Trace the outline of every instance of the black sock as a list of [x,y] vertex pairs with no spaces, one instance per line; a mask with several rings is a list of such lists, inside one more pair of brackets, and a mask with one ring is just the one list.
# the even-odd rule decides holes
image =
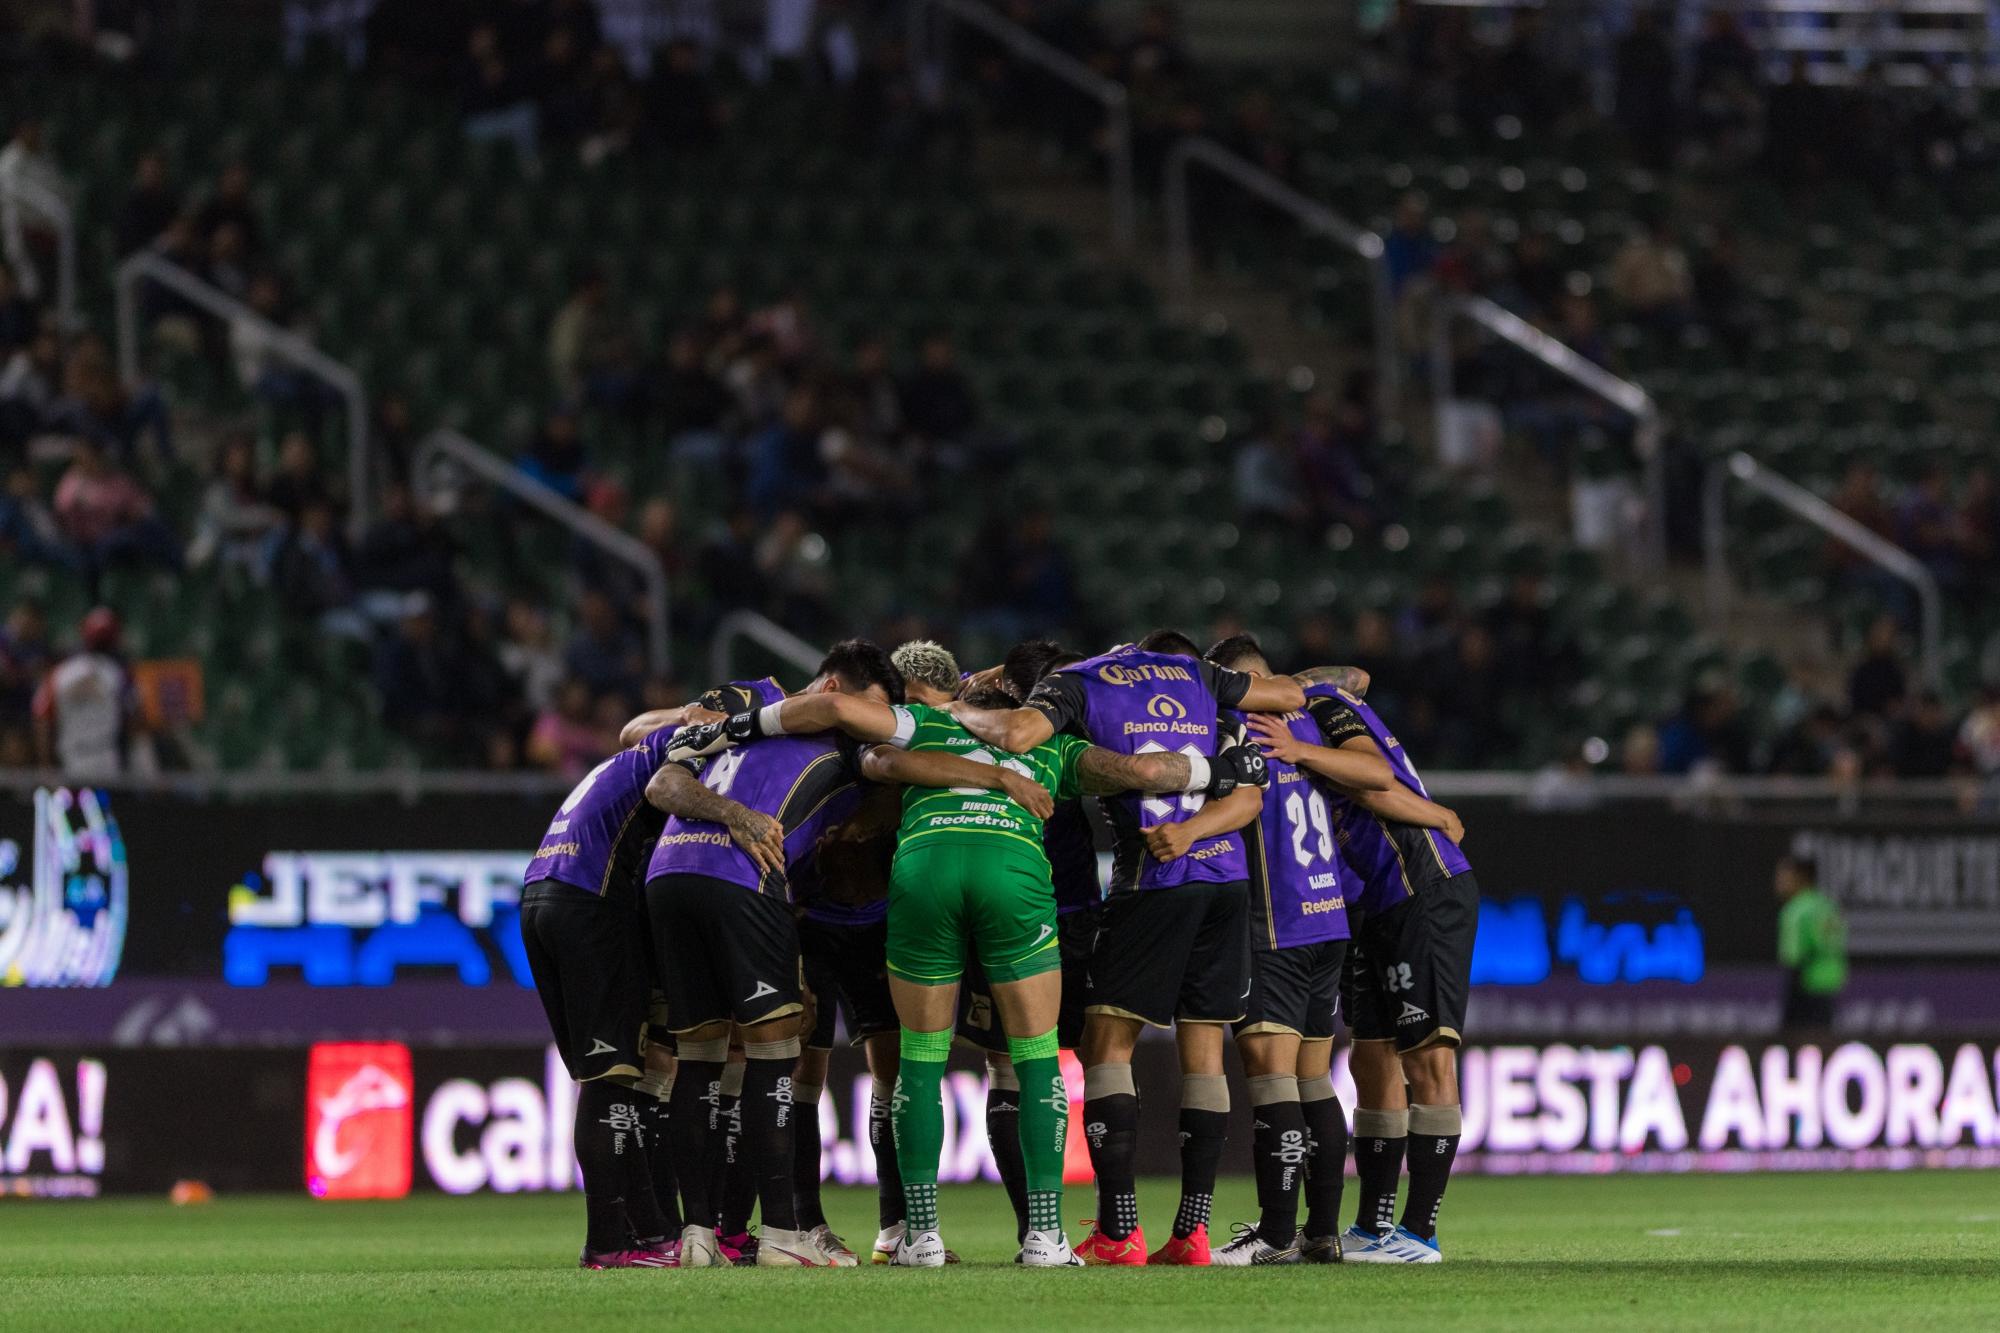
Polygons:
[[715,1132],[715,1112],[720,1100],[721,1063],[681,1061],[671,1096],[668,1129],[674,1167],[681,1191],[684,1225],[713,1226],[719,1206],[713,1191],[714,1177],[712,1165],[720,1155],[720,1141]]
[[1456,1106],[1411,1106],[1411,1131],[1408,1137],[1408,1164],[1410,1183],[1402,1218],[1403,1227],[1426,1240],[1436,1236],[1436,1222],[1459,1145],[1460,1106]]
[[893,1098],[893,1079],[887,1081],[877,1078],[872,1082],[869,1113],[868,1137],[878,1173],[878,1227],[885,1230],[905,1220],[905,1204],[899,1166],[894,1145],[890,1111]]
[[793,1071],[798,1060],[795,1044],[790,1055],[782,1058],[751,1058],[746,1061],[740,1114],[742,1124],[738,1154],[742,1174],[754,1183],[764,1228],[790,1231],[799,1228],[792,1182],[795,1147],[796,1110],[793,1104]]
[[652,1191],[668,1236],[677,1237],[683,1226],[674,1156],[668,1127],[671,1122],[669,1102],[642,1090],[639,1097],[641,1132]]
[[1228,1112],[1183,1107],[1179,1116],[1182,1168],[1181,1197],[1172,1233],[1177,1237],[1187,1237],[1208,1222],[1219,1164],[1227,1141]]
[[820,1086],[796,1082],[793,1086],[795,1117],[792,1180],[799,1229],[808,1230],[826,1224],[821,1188],[821,1162],[823,1150],[819,1116]]
[[626,1187],[630,1179],[628,1164],[638,1159],[636,1116],[631,1091],[598,1080],[580,1084],[574,1128],[574,1150],[583,1179],[587,1216],[587,1249],[599,1253],[630,1249],[634,1242],[626,1212]]
[[722,1149],[716,1195],[719,1209],[718,1236],[735,1236],[747,1233],[757,1198],[757,1179],[750,1171],[744,1139],[744,1109],[742,1096],[725,1096],[719,1115]]
[[[1297,1095],[1295,1079],[1273,1077],[1268,1081],[1264,1078],[1251,1078],[1254,1168],[1260,1215],[1258,1233],[1266,1243],[1281,1249],[1290,1248],[1297,1230],[1298,1198],[1308,1152],[1305,1120]],[[1259,1096],[1271,1096],[1272,1100],[1257,1102]]]
[[1310,1153],[1303,1191],[1306,1207],[1305,1235],[1317,1238],[1333,1236],[1341,1230],[1338,1218],[1344,1184],[1344,1171],[1349,1135],[1344,1109],[1337,1097],[1331,1095],[1308,1101],[1306,1090],[1302,1090],[1301,1108],[1307,1131]]
[[1024,1152],[1019,1137],[1021,1092],[1018,1087],[1004,1089],[996,1086],[989,1089],[986,1106],[986,1126],[990,1146],[1001,1181],[1014,1210],[1017,1222],[1017,1242],[1023,1242],[1028,1228],[1028,1206]]
[[1407,1113],[1363,1110],[1357,1110],[1353,1149],[1357,1170],[1357,1210],[1354,1226],[1371,1234],[1379,1235],[1393,1229],[1397,1187],[1407,1140]]
[[[1135,1092],[1120,1089],[1098,1096],[1087,1096],[1084,1109],[1085,1136],[1097,1182],[1098,1204],[1097,1228],[1114,1241],[1126,1239],[1138,1228],[1135,1169],[1139,1107]],[[1107,1069],[1123,1072],[1122,1089],[1132,1088],[1129,1066],[1101,1066],[1098,1070],[1086,1071],[1086,1091]]]

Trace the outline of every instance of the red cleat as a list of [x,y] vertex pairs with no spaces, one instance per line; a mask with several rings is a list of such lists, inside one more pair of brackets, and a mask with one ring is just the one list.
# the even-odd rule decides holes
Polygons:
[[1204,1223],[1187,1237],[1172,1237],[1161,1249],[1150,1256],[1146,1262],[1152,1265],[1211,1266],[1211,1256],[1208,1229]]
[[1084,1224],[1091,1227],[1090,1233],[1074,1246],[1074,1252],[1086,1265],[1127,1266],[1141,1266],[1147,1262],[1143,1230],[1135,1230],[1125,1239],[1115,1240],[1105,1235],[1093,1220],[1087,1219]]

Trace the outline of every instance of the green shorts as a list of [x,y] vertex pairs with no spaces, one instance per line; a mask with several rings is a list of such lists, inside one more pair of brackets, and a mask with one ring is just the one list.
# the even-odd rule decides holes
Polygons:
[[887,918],[887,969],[891,975],[922,986],[957,983],[963,970],[969,938],[990,981],[1015,982],[1060,967],[1060,952],[1050,868],[1039,848],[1017,847],[998,837],[967,838],[929,836],[899,849],[892,867]]

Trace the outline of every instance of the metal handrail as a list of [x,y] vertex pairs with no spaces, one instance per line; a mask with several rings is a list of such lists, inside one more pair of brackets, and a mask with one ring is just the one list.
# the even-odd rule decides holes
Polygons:
[[722,617],[717,624],[710,650],[710,680],[718,683],[733,678],[731,645],[739,638],[748,638],[776,654],[809,675],[816,672],[825,652],[788,631],[760,613],[747,610],[737,610]]
[[1134,248],[1136,213],[1133,134],[1129,94],[1125,87],[976,0],[914,0],[909,15],[909,42],[912,69],[922,71],[929,65],[931,18],[933,11],[980,30],[1004,47],[1013,57],[1036,66],[1102,104],[1106,113],[1113,242],[1122,254]]
[[29,178],[20,178],[3,188],[16,205],[36,214],[55,229],[57,237],[57,316],[60,329],[66,334],[79,328],[77,309],[77,247],[75,213],[69,201],[40,182]]
[[1352,252],[1370,267],[1376,348],[1378,413],[1385,422],[1401,416],[1401,364],[1396,347],[1395,300],[1382,237],[1362,228],[1209,137],[1182,138],[1168,153],[1164,170],[1163,200],[1167,230],[1169,274],[1177,292],[1184,300],[1191,294],[1194,268],[1193,223],[1188,181],[1190,167],[1198,163],[1266,203],[1296,218],[1305,234],[1324,237]]
[[1776,502],[1796,516],[1816,526],[1915,589],[1919,602],[1922,669],[1925,680],[1935,689],[1942,685],[1942,594],[1935,576],[1907,550],[1881,537],[1804,486],[1772,470],[1740,449],[1711,465],[1705,478],[1703,527],[1708,599],[1713,617],[1725,615],[1732,591],[1727,562],[1726,504],[1728,483],[1734,481]]
[[1563,342],[1485,297],[1442,293],[1436,298],[1432,320],[1430,370],[1434,412],[1456,396],[1450,330],[1454,317],[1472,322],[1598,397],[1635,418],[1634,447],[1643,465],[1647,515],[1646,550],[1655,567],[1664,567],[1666,557],[1664,420],[1654,400],[1643,388],[1602,368]]
[[525,473],[508,460],[454,430],[439,427],[420,440],[413,459],[412,474],[417,491],[428,499],[434,486],[430,465],[443,457],[499,487],[640,572],[645,582],[648,624],[647,642],[649,665],[654,674],[668,675],[671,667],[668,582],[664,562],[642,542]]
[[351,368],[322,351],[309,340],[270,321],[249,306],[152,250],[138,250],[119,263],[115,272],[119,366],[128,383],[139,376],[138,284],[153,281],[222,319],[250,321],[264,335],[271,350],[300,369],[319,378],[342,397],[346,410],[351,528],[358,536],[369,518],[370,491],[368,397],[363,379]]

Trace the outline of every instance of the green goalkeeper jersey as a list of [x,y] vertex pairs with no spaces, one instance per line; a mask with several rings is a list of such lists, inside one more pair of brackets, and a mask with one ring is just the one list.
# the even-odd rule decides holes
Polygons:
[[[911,786],[904,791],[898,849],[922,840],[957,839],[1000,839],[1027,844],[1042,853],[1044,822],[1000,791],[971,788],[943,789]],[[949,753],[974,762],[1000,764],[1042,785],[1057,802],[1081,795],[1078,761],[1090,742],[1080,737],[1058,734],[1027,753],[1016,755],[991,747],[974,736],[945,711],[925,705],[911,704],[896,707],[914,728],[907,750]]]

